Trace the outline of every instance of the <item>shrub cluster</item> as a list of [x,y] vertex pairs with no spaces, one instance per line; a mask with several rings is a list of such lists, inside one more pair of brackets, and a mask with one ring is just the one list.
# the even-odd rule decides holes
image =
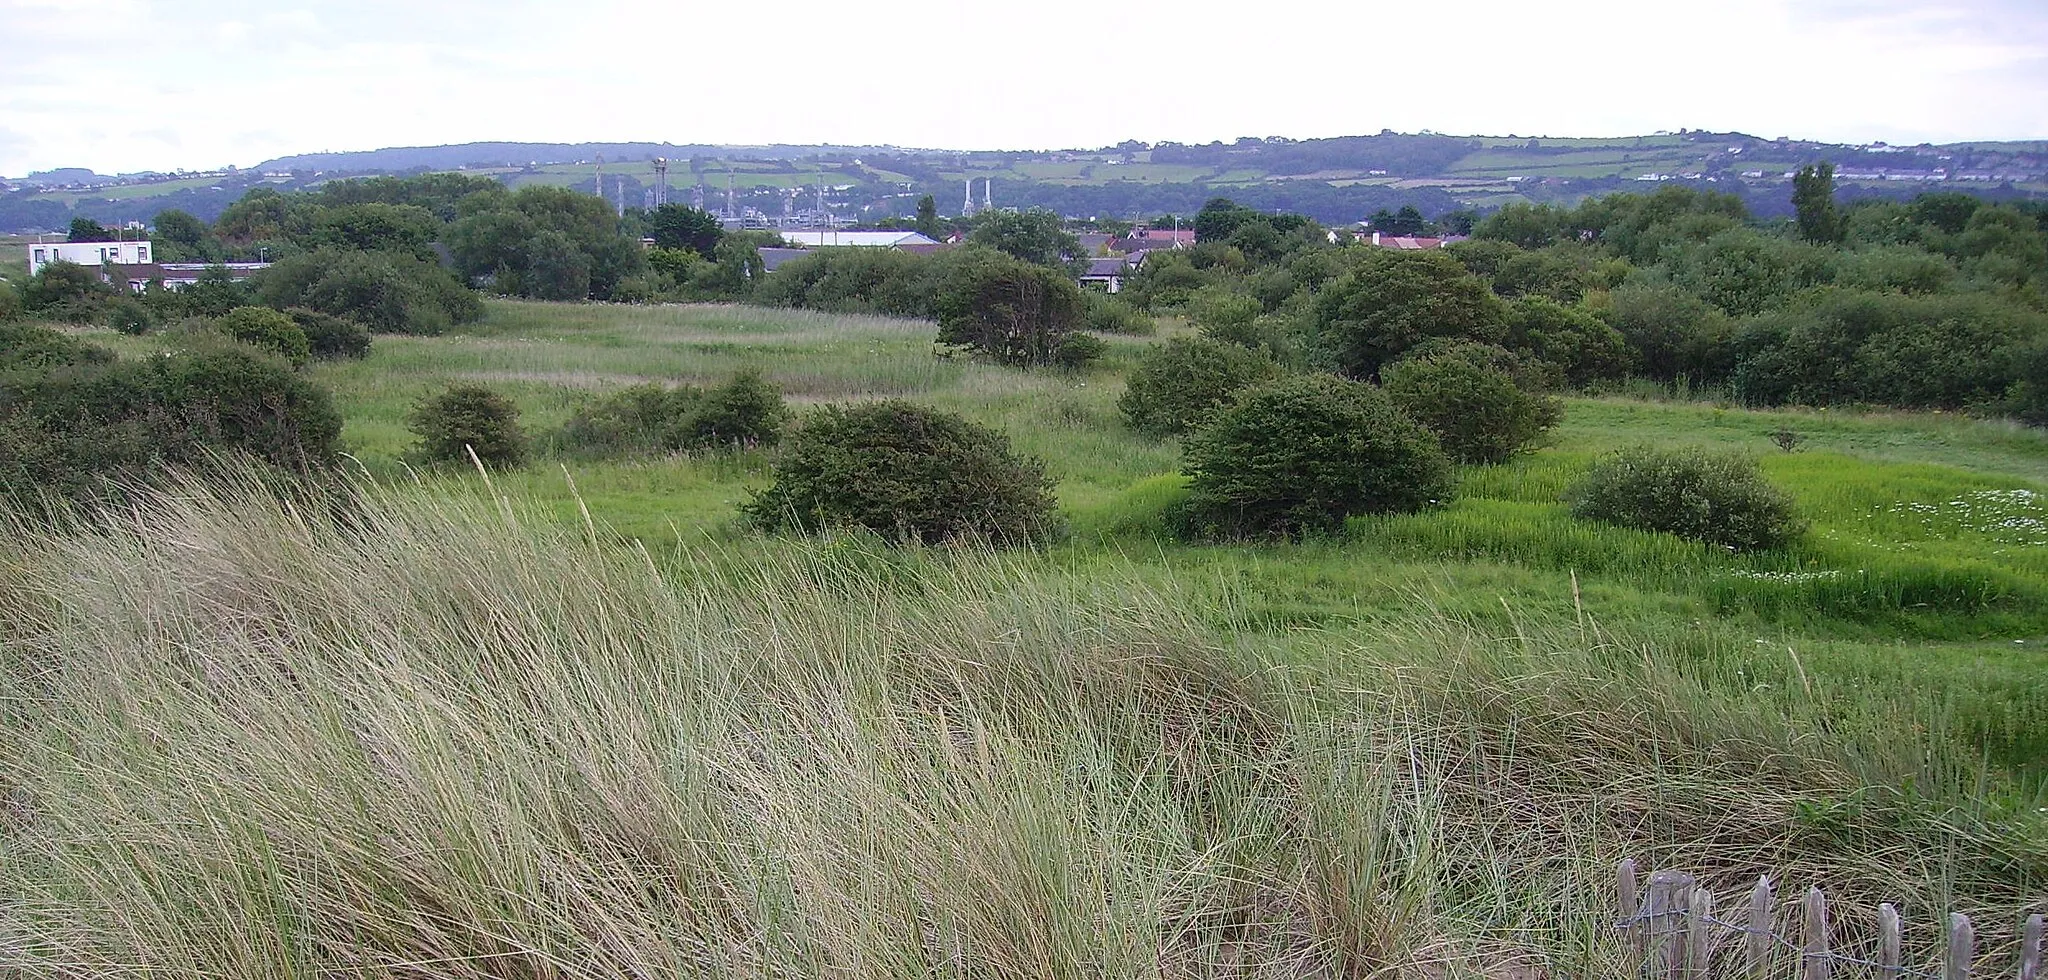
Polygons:
[[303,308],[356,321],[374,332],[405,334],[437,334],[451,326],[480,319],[484,306],[477,295],[435,264],[398,252],[323,249],[281,260],[252,279],[260,303],[278,310]]
[[1003,434],[952,414],[902,401],[885,401],[849,407],[825,407],[809,414],[787,441],[774,467],[774,482],[743,507],[759,527],[813,532],[832,527],[865,529],[895,540],[934,543],[969,538],[1010,545],[1045,538],[1061,527],[1043,463],[1016,454]]
[[1573,492],[1573,513],[1579,517],[1643,530],[1665,532],[1742,551],[1780,547],[1804,533],[1805,525],[1797,518],[1790,497],[1767,482],[1754,459],[1744,456],[1712,453],[1696,449],[1664,450],[1641,446],[1612,454],[1597,463]]
[[1191,479],[1184,531],[1195,536],[1294,536],[1335,531],[1352,514],[1414,511],[1450,498],[1453,468],[1432,434],[1399,412],[1379,388],[1326,375],[1292,377],[1245,393],[1189,439],[1185,467]]
[[368,356],[372,341],[368,329],[356,321],[297,306],[284,311],[306,336],[312,357],[322,359],[361,359]]
[[37,326],[0,325],[0,494],[30,501],[46,494],[73,499],[91,497],[145,476],[161,465],[204,465],[214,453],[244,454],[285,470],[302,471],[326,465],[335,453],[342,423],[326,392],[302,378],[280,358],[241,344],[198,344],[154,358],[120,361],[109,352]]
[[1282,369],[1266,355],[1239,346],[1204,338],[1177,338],[1148,350],[1131,375],[1117,405],[1132,428],[1144,432],[1174,436],[1193,428],[1242,389],[1277,379]]
[[685,386],[669,387],[651,383],[626,387],[589,403],[577,411],[564,430],[564,441],[576,450],[601,455],[673,453],[692,450],[775,445],[788,415],[779,389],[757,371],[748,370],[709,390]]
[[265,307],[244,306],[233,309],[216,321],[217,328],[234,340],[280,355],[296,367],[303,366],[311,357],[311,345],[305,332],[292,317]]
[[524,464],[529,451],[529,442],[518,421],[519,409],[509,398],[485,386],[469,384],[454,386],[417,404],[408,415],[409,429],[421,439],[415,457],[430,463],[467,462],[471,451],[485,465],[510,469]]
[[1460,463],[1497,464],[1533,447],[1541,436],[1561,419],[1563,409],[1556,398],[1525,390],[1509,375],[1471,356],[1455,352],[1430,357],[1400,360],[1382,371],[1384,390],[1398,409],[1436,434],[1445,452]]

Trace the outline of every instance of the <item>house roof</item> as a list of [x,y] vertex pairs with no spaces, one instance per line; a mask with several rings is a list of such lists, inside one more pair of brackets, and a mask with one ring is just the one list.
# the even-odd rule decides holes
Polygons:
[[761,247],[758,251],[763,263],[765,271],[772,273],[785,264],[810,254],[810,250],[798,248]]
[[1196,240],[1196,231],[1190,227],[1179,229],[1136,229],[1127,239],[1186,244],[1194,244]]
[[1408,250],[1435,249],[1443,245],[1444,239],[1432,237],[1394,236],[1375,235],[1372,243],[1380,247]]
[[914,231],[853,231],[830,229],[793,229],[780,232],[783,238],[794,245],[813,247],[825,246],[898,247],[913,245],[937,245],[938,241]]
[[1090,258],[1083,278],[1112,277],[1126,275],[1131,271],[1128,259],[1123,257]]
[[113,273],[118,280],[125,283],[142,282],[168,278],[163,266],[153,263],[142,264],[116,264],[112,266]]

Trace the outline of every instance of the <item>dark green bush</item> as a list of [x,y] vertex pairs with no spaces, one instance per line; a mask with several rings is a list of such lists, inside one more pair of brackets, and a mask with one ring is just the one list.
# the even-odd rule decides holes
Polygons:
[[1086,307],[1084,322],[1086,329],[1100,333],[1109,333],[1139,336],[1149,336],[1156,332],[1156,323],[1152,318],[1117,296],[1094,291],[1085,291]]
[[245,306],[232,309],[216,321],[217,328],[234,340],[276,353],[297,367],[302,366],[311,358],[311,347],[307,335],[291,317],[266,307]]
[[334,456],[342,422],[324,391],[304,380],[275,355],[224,341],[137,361],[119,361],[100,348],[0,330],[0,494],[32,503],[46,495],[74,499],[89,498],[146,476],[159,465],[204,466],[220,452],[245,454],[283,470],[303,471],[324,466]]
[[1317,296],[1310,315],[1321,346],[1339,371],[1353,378],[1375,378],[1381,366],[1396,359],[1416,345],[1439,337],[1497,344],[1505,334],[1504,308],[1488,287],[1442,250],[1411,252],[1369,248],[1355,270],[1328,283]]
[[1063,338],[1053,354],[1052,363],[1073,370],[1084,368],[1105,355],[1109,350],[1107,342],[1091,334],[1073,331]]
[[1055,363],[1062,342],[1079,323],[1085,305],[1080,288],[1062,272],[995,252],[978,251],[952,265],[935,299],[940,344],[963,347],[1002,364],[1021,366]]
[[104,304],[118,295],[110,286],[101,280],[97,269],[65,261],[56,261],[43,266],[36,275],[28,279],[22,290],[23,309],[28,313],[44,319],[78,323],[98,322]]
[[1503,343],[1551,366],[1557,376],[1573,386],[1618,379],[1630,372],[1635,356],[1619,332],[1579,305],[1566,305],[1544,297],[1529,297],[1509,303],[1509,330]]
[[1262,353],[1207,338],[1176,338],[1147,351],[1131,375],[1117,405],[1133,429],[1156,434],[1179,434],[1195,427],[1210,413],[1228,403],[1236,392],[1280,377],[1281,368]]
[[1573,513],[1577,517],[1649,531],[1665,532],[1742,551],[1769,549],[1784,545],[1804,533],[1805,525],[1797,517],[1790,497],[1767,482],[1754,459],[1741,455],[1717,454],[1697,449],[1666,450],[1640,447],[1619,451],[1599,461],[1573,491]]
[[750,368],[741,372],[725,383],[704,392],[697,398],[684,426],[684,448],[707,448],[774,445],[779,439],[786,416],[781,390]]
[[22,323],[0,323],[0,377],[17,372],[43,373],[61,367],[84,364],[103,364],[115,360],[111,351],[48,328]]
[[371,346],[371,337],[367,328],[352,320],[301,307],[296,307],[284,311],[306,336],[312,357],[322,359],[361,359],[367,357]]
[[1988,406],[2003,400],[2018,379],[2019,354],[2048,333],[2048,315],[1990,294],[1923,296],[1830,289],[1807,295],[1798,305],[1747,321],[1733,343],[1736,364],[1730,381],[1745,404],[1878,404],[1904,407],[1956,409]]
[[275,309],[305,308],[358,321],[376,333],[437,334],[454,324],[470,322],[482,317],[483,305],[477,295],[439,266],[402,254],[386,252],[349,252],[326,249],[285,258],[257,275],[253,282],[259,302]]
[[1647,376],[1667,383],[1683,377],[1697,384],[1717,384],[1725,380],[1732,365],[1732,322],[1719,310],[1682,289],[1668,284],[1628,284],[1612,292],[1604,317],[1633,351],[1637,367]]
[[602,455],[675,453],[685,447],[685,428],[693,416],[701,391],[690,387],[671,388],[651,383],[624,387],[582,406],[571,418],[564,429],[564,441],[576,451]]
[[101,313],[103,323],[121,333],[133,336],[145,335],[155,324],[155,319],[148,305],[138,299],[128,296],[116,296],[106,301]]
[[1562,416],[1562,405],[1554,398],[1524,390],[1508,374],[1455,354],[1430,358],[1401,360],[1382,370],[1384,388],[1397,408],[1436,434],[1445,452],[1460,463],[1497,464],[1533,447],[1544,432],[1555,426]]
[[1009,545],[1042,538],[1060,529],[1049,480],[1040,461],[1016,455],[1003,434],[952,414],[899,400],[845,407],[827,407],[811,413],[787,441],[776,464],[773,483],[744,506],[744,512],[763,529],[813,532],[830,527],[863,528],[897,540],[931,543],[967,538]]
[[526,460],[529,443],[518,422],[519,409],[508,397],[481,385],[457,385],[416,405],[408,417],[409,429],[421,439],[416,455],[427,462],[467,462],[471,451],[485,464],[502,468],[516,468]]
[[11,320],[21,315],[23,311],[23,303],[20,291],[12,282],[0,277],[0,322]]
[[1448,499],[1453,487],[1453,468],[1432,434],[1399,412],[1379,388],[1327,375],[1310,375],[1282,380],[1244,393],[1190,438],[1186,452],[1186,468],[1191,479],[1183,532],[1195,536],[1294,536],[1335,531],[1350,515],[1414,511]]
[[600,455],[674,453],[679,451],[774,445],[779,440],[787,415],[780,390],[754,370],[745,370],[720,386],[705,390],[685,386],[670,388],[655,384],[631,385],[588,403],[576,412],[563,431],[564,441],[576,451]]

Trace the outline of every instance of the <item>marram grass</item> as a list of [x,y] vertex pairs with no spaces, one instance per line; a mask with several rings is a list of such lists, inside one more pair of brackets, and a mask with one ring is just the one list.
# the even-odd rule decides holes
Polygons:
[[[1620,856],[1695,868],[1730,889],[1763,872],[1830,885],[1849,924],[1879,902],[1998,912],[1997,923],[2041,900],[2048,845],[2040,815],[1997,804],[1997,777],[1963,751],[1915,732],[1911,707],[1872,700],[1859,715],[1823,703],[1855,694],[1826,687],[1760,699],[1716,693],[1670,652],[1584,624],[1490,629],[1445,611],[1419,590],[1410,620],[1371,631],[1279,637],[1218,632],[1172,583],[972,550],[897,553],[854,538],[651,556],[477,496],[365,489],[337,500],[289,503],[247,487],[190,482],[68,535],[0,522],[0,977],[1128,977],[1614,974],[1610,870]],[[1986,927],[1994,956],[2010,941]]]

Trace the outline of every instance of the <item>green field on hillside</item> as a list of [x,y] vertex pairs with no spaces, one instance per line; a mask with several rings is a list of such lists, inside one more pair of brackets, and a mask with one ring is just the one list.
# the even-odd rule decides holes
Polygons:
[[[231,481],[185,484],[66,534],[0,519],[0,673],[19,693],[0,696],[0,943],[22,975],[730,975],[808,977],[1620,976],[1633,972],[1612,922],[1614,861],[1699,870],[1728,902],[1763,873],[1780,882],[1788,931],[1805,885],[1826,884],[1842,922],[1861,925],[1879,900],[1910,909],[1909,962],[1938,964],[1937,910],[1971,911],[1987,958],[2010,957],[2019,913],[2040,908],[2048,857],[2048,433],[1948,414],[1746,410],[1700,400],[1573,396],[1548,446],[1505,465],[1461,469],[1456,499],[1420,514],[1353,519],[1338,536],[1309,541],[1186,545],[1163,533],[1180,488],[1178,443],[1130,432],[1115,407],[1128,372],[1155,338],[1108,337],[1109,355],[1085,372],[1010,369],[935,352],[931,322],[731,306],[617,306],[490,300],[484,321],[438,337],[378,336],[369,359],[307,368],[337,399],[357,492],[311,503]],[[866,535],[767,537],[744,524],[738,507],[771,479],[773,450],[594,461],[557,434],[582,400],[630,382],[709,384],[758,368],[797,406],[904,397],[984,421],[1048,464],[1069,532],[1031,549],[895,548]],[[1792,495],[1812,530],[1785,552],[1752,555],[1574,520],[1562,498],[1599,453],[1641,443],[1743,450]],[[511,395],[542,451],[526,469],[486,474],[408,464],[408,408],[455,381],[485,382]],[[130,357],[168,341],[79,330]]]

